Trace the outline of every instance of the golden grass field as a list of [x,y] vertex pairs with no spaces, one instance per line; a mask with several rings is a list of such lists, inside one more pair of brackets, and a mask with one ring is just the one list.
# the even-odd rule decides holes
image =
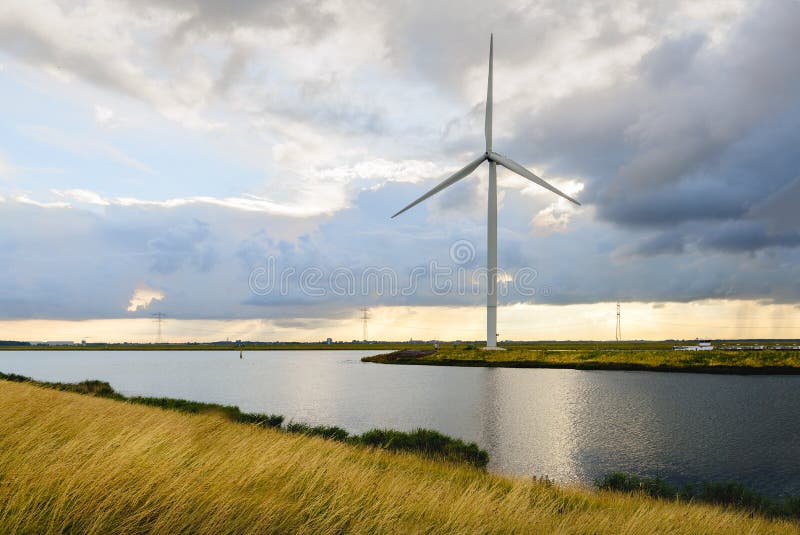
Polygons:
[[0,533],[547,533],[800,533],[800,526],[788,521],[774,521],[709,506],[660,501],[638,496],[560,487],[530,480],[497,476],[466,466],[433,461],[410,454],[399,454],[231,422],[214,414],[190,415],[112,400],[41,388],[29,384],[0,381]]

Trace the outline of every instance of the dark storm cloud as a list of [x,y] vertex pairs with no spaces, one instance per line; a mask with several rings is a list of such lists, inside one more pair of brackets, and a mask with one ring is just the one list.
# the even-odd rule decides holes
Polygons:
[[679,231],[674,231],[670,232],[662,232],[653,237],[641,240],[634,245],[629,252],[623,247],[620,252],[623,254],[631,253],[635,255],[650,256],[665,254],[677,254],[682,253],[685,249],[685,235]]
[[687,183],[663,187],[645,192],[620,192],[619,198],[610,198],[607,202],[598,205],[598,212],[602,217],[627,226],[647,226],[664,227],[687,221],[702,221],[738,218],[746,212],[747,192],[738,192],[715,183],[700,182],[698,183]]
[[772,232],[783,232],[800,229],[800,210],[797,203],[800,199],[800,176],[762,201],[752,207],[748,216],[754,218],[763,220],[767,222]]
[[201,272],[206,272],[210,270],[217,260],[217,254],[210,242],[210,231],[208,223],[196,220],[191,222],[179,225],[148,241],[147,248],[150,252],[152,259],[151,269],[159,273],[166,274],[173,273],[182,267],[189,266]]
[[769,233],[762,222],[748,221],[732,221],[716,227],[701,238],[699,246],[729,252],[738,252],[751,251],[766,247],[795,247],[800,246],[800,232],[794,231],[779,233]]
[[[800,56],[796,52],[800,47],[800,3],[781,0],[759,3],[746,12],[723,43],[712,46],[704,35],[693,34],[665,40],[640,60],[637,77],[607,89],[583,90],[520,122],[508,150],[548,163],[550,172],[578,175],[589,181],[581,199],[596,205],[599,217],[624,227],[664,228],[665,237],[649,239],[641,247],[658,251],[661,243],[674,251],[681,250],[673,230],[678,223],[705,221],[705,225],[692,225],[682,242],[694,242],[727,251],[752,251],[767,247],[796,245],[790,234],[764,232],[761,223],[774,227],[791,209],[772,211],[757,208],[778,191],[785,191],[785,205],[800,201],[800,188],[788,188],[800,169]],[[731,234],[729,222],[756,219],[760,222],[742,224],[740,239]]]

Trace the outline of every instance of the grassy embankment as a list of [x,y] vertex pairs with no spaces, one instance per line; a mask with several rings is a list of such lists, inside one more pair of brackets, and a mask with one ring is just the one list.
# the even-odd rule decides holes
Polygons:
[[437,351],[403,350],[362,359],[363,361],[393,364],[440,365],[492,367],[600,369],[749,374],[770,373],[800,374],[800,352],[771,350],[757,351],[675,351],[663,348],[632,345],[616,347],[610,344],[578,345],[571,346],[565,343],[564,347],[525,345],[508,345],[506,351],[484,351],[475,345],[444,345]]
[[94,396],[192,414],[213,413],[233,422],[256,425],[265,428],[274,428],[290,433],[298,433],[348,443],[382,448],[394,451],[407,451],[444,461],[470,464],[478,468],[483,468],[488,464],[489,454],[474,443],[464,443],[462,440],[450,437],[429,429],[418,429],[408,432],[385,429],[374,429],[359,435],[352,435],[342,427],[321,425],[314,426],[299,422],[290,422],[283,426],[284,417],[280,415],[242,412],[238,407],[180,399],[161,397],[127,397],[115,391],[109,383],[96,380],[87,380],[76,383],[58,383],[38,381],[16,374],[0,373],[0,380],[30,384],[36,386],[86,395]]
[[0,381],[0,532],[51,533],[177,533],[287,532],[328,533],[434,532],[441,533],[653,533],[800,533],[797,524],[754,516],[745,512],[619,493],[558,487],[542,482],[493,475],[467,465],[438,462],[421,457],[234,422],[213,412],[195,415],[39,387],[32,384]]

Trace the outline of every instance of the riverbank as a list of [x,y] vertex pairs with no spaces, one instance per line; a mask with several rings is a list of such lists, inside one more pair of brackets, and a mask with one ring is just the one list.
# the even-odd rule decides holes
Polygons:
[[7,381],[0,381],[0,532],[39,532],[123,533],[136,532],[391,533],[402,532],[472,533],[547,532],[572,533],[660,533],[800,533],[797,523],[767,519],[717,507],[673,502],[619,493],[560,487],[545,482],[497,476],[464,464],[443,463],[408,454],[350,444],[233,421],[217,413],[190,414]]
[[525,368],[559,368],[593,370],[618,370],[733,374],[800,374],[800,352],[771,350],[755,351],[676,351],[660,348],[591,348],[559,349],[518,346],[508,346],[505,351],[485,351],[473,345],[463,346],[443,347],[436,351],[423,349],[408,349],[362,358],[362,361],[389,364]]

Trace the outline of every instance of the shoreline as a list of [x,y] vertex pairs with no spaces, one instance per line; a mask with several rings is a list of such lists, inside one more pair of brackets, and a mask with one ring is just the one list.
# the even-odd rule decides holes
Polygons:
[[[465,350],[445,349],[438,351],[399,351],[361,358],[361,362],[397,365],[544,369],[570,369],[588,371],[635,371],[665,373],[689,373],[723,375],[800,375],[800,363],[796,364],[798,355],[792,354],[785,358],[779,354],[778,359],[793,364],[745,364],[757,357],[763,357],[764,353],[754,356],[748,352],[730,353],[712,352],[702,355],[660,351],[617,350],[594,353],[577,353],[565,357],[562,352],[542,351],[542,356],[551,360],[539,359],[535,356],[525,355],[515,359],[504,359],[495,352],[488,356],[476,352],[481,350],[471,350],[476,358],[463,358]],[[739,359],[740,364],[706,363],[715,359],[719,361]],[[636,358],[652,361],[648,362],[635,362]],[[519,351],[509,350],[510,354],[520,354]],[[626,363],[619,358],[632,360]],[[698,357],[706,360],[697,363]]]
[[410,359],[385,361],[376,359],[381,356],[361,358],[362,362],[383,364],[402,365],[468,367],[534,369],[568,369],[586,371],[638,371],[668,373],[688,373],[730,375],[800,375],[800,368],[794,367],[738,367],[712,366],[700,367],[651,366],[631,364],[602,363],[574,364],[541,363],[520,361],[498,362],[485,362],[469,360],[423,361]]

